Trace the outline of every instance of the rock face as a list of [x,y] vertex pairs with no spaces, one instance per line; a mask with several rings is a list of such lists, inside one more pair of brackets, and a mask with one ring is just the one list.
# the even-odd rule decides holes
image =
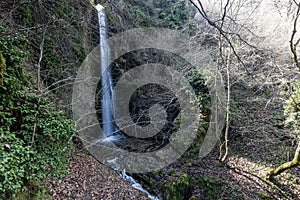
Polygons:
[[148,199],[144,195],[135,189],[129,184],[125,181],[115,172],[111,169],[103,165],[98,162],[90,155],[80,152],[74,152],[72,161],[69,163],[68,168],[69,174],[62,179],[64,180],[54,179],[48,179],[47,182],[52,199],[103,199],[107,200],[112,199],[140,199],[138,200]]

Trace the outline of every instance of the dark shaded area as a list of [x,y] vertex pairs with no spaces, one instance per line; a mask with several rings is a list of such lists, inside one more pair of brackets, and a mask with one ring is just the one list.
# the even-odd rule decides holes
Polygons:
[[[141,139],[126,135],[126,133],[122,132],[117,133],[130,140],[135,140],[131,143],[129,142],[124,146],[116,143],[119,147],[130,151],[142,152],[155,151],[162,148],[168,144],[169,142],[168,138],[177,130],[178,126],[174,124],[176,118],[180,112],[180,107],[177,97],[169,89],[161,85],[153,83],[149,83],[137,89],[130,98],[129,107],[131,118],[138,126],[146,126],[150,123],[149,110],[153,105],[158,104],[163,107],[167,114],[167,121],[162,129],[154,136],[150,138]],[[181,71],[186,67],[191,69],[185,74],[185,78],[189,81],[194,90],[195,93],[198,98],[199,107],[203,113],[209,113],[209,102],[210,100],[207,87],[205,86],[205,82],[200,73],[189,63],[177,55],[162,50],[154,49],[140,49],[127,53],[113,61],[109,68],[107,70],[112,72],[113,85],[115,85],[122,76],[124,74],[128,71],[140,65],[151,63],[157,63],[172,67],[174,70]],[[107,89],[101,90],[101,79],[98,84],[96,95],[96,103],[97,117],[101,125],[102,123],[101,115],[102,116],[100,103],[104,91],[105,93]],[[113,126],[117,127],[117,122],[112,122]]]

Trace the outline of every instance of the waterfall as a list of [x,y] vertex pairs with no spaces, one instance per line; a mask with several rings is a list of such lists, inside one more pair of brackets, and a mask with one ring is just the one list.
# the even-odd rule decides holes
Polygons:
[[100,55],[101,79],[101,89],[102,97],[101,101],[102,117],[102,128],[105,139],[101,141],[104,142],[115,140],[117,140],[120,138],[114,133],[118,132],[113,122],[113,103],[112,99],[113,93],[113,87],[110,68],[106,67],[110,64],[110,50],[109,46],[107,42],[107,30],[106,15],[103,7],[99,4],[95,7],[98,11],[99,28],[100,38]]
[[[98,12],[99,27],[100,39],[100,56],[101,78],[101,92],[102,96],[101,100],[102,120],[102,127],[103,133],[105,137],[99,140],[95,141],[95,143],[99,142],[104,143],[119,140],[122,138],[122,134],[118,130],[117,126],[114,124],[113,111],[114,111],[113,106],[113,87],[111,74],[111,70],[107,67],[110,62],[110,49],[107,40],[107,30],[106,15],[103,7],[99,4],[95,6]],[[146,190],[130,176],[126,174],[125,170],[122,170],[117,167],[118,165],[116,162],[117,158],[116,158],[109,162],[115,162],[115,170],[120,174],[122,178],[128,182],[135,188],[146,194],[151,200],[158,200],[158,198],[152,195]]]

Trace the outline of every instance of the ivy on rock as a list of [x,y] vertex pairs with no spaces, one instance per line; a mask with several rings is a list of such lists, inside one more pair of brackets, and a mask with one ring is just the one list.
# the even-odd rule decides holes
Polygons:
[[[0,86],[0,179],[0,199],[7,199],[20,193],[27,190],[30,186],[30,182],[48,177],[61,176],[66,173],[66,166],[71,149],[71,144],[68,142],[71,136],[75,131],[74,125],[71,119],[68,119],[63,111],[57,109],[48,97],[44,96],[34,89],[34,86],[29,82],[30,77],[26,73],[24,69],[23,63],[26,53],[21,50],[22,46],[27,41],[24,37],[17,35],[7,35],[0,38],[1,78],[2,83]],[[0,28],[5,31],[3,27]]]

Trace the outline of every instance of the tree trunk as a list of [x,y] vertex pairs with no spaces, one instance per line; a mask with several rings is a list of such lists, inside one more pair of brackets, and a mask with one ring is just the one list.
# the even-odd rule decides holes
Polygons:
[[297,149],[296,149],[293,160],[289,162],[287,162],[281,165],[275,169],[271,169],[266,175],[266,179],[269,179],[275,176],[280,174],[286,170],[296,166],[299,165],[300,161],[299,162],[300,158],[299,156],[300,152],[300,141],[299,139],[298,144]]

